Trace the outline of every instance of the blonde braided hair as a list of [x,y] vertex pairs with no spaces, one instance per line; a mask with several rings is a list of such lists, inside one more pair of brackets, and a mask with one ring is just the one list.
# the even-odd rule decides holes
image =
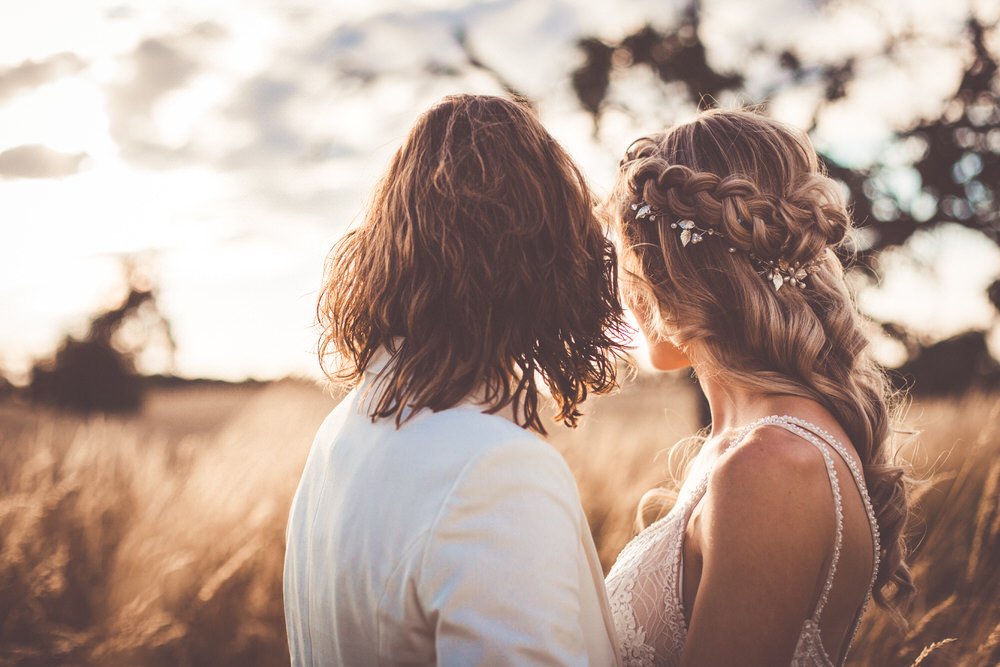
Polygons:
[[[753,112],[714,110],[666,133],[637,140],[626,154],[610,206],[619,240],[625,290],[654,308],[644,309],[658,317],[646,323],[648,331],[667,332],[699,365],[699,372],[724,374],[727,381],[753,391],[800,396],[815,400],[829,410],[848,434],[859,455],[881,535],[881,564],[873,591],[877,603],[895,612],[896,604],[914,593],[902,532],[909,512],[902,468],[889,461],[888,444],[891,428],[890,390],[884,373],[871,356],[865,325],[848,290],[840,262],[826,249],[840,246],[852,225],[838,185],[823,173],[814,149],[805,134]],[[762,277],[754,259],[817,264],[808,289],[775,291]],[[670,225],[686,218],[720,238],[688,247]],[[655,215],[639,219],[633,206],[649,205]]]

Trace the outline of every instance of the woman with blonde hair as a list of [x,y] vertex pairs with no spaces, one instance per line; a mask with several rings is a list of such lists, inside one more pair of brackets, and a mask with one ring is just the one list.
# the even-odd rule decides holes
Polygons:
[[887,449],[890,427],[887,383],[875,361],[834,250],[844,239],[852,223],[837,184],[824,175],[806,134],[749,111],[710,111],[666,133],[636,140],[625,154],[612,203],[619,238],[625,296],[640,320],[654,366],[663,370],[692,366],[710,404],[711,426],[669,513],[645,528],[622,552],[606,579],[623,661],[626,665],[766,666],[842,665],[871,596],[885,607],[913,592],[901,534],[908,510],[901,469],[889,463]]

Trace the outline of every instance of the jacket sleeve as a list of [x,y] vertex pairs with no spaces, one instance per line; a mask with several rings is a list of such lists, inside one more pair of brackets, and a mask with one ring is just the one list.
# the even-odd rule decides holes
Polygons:
[[593,595],[581,595],[581,582],[592,582],[581,546],[581,511],[576,484],[563,458],[545,442],[528,438],[502,443],[465,466],[433,524],[421,561],[418,591],[427,618],[434,626],[438,665],[593,665],[595,656],[587,656],[583,620],[601,618],[601,609],[583,609],[597,598]]

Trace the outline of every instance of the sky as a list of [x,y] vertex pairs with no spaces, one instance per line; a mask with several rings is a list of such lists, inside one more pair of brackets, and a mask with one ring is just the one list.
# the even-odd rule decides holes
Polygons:
[[[599,194],[610,187],[620,152],[632,139],[690,115],[677,91],[655,83],[652,73],[635,67],[614,77],[599,132],[574,98],[569,77],[583,59],[575,44],[582,35],[616,41],[646,23],[665,28],[677,20],[680,3],[655,0],[386,0],[317,2],[222,0],[0,0],[0,370],[22,381],[33,360],[50,355],[65,334],[83,335],[91,315],[123,298],[123,259],[132,258],[153,283],[177,345],[173,369],[156,344],[142,360],[144,371],[230,379],[318,376],[313,321],[324,258],[343,231],[363,213],[365,197],[415,118],[441,96],[455,92],[502,93],[502,78],[536,100],[541,120],[579,162]],[[813,138],[816,145],[846,163],[861,165],[883,154],[892,129],[936,114],[958,83],[965,55],[953,47],[970,4],[987,18],[1000,12],[988,2],[920,0],[836,2],[823,9],[808,0],[704,0],[703,36],[714,64],[744,68],[750,94],[765,95],[778,81],[753,48],[795,45],[808,60],[836,59],[848,49],[864,56],[848,99],[825,110]],[[915,238],[906,250],[886,257],[891,270],[881,288],[863,291],[860,301],[870,312],[936,336],[995,324],[994,312],[980,292],[1000,271],[1000,251],[963,229],[946,228]],[[773,114],[800,126],[811,117],[821,91],[808,83],[773,97]],[[902,65],[880,56],[889,37],[909,29],[919,33]],[[903,172],[898,188],[915,188]],[[471,66],[470,53],[490,68]]]

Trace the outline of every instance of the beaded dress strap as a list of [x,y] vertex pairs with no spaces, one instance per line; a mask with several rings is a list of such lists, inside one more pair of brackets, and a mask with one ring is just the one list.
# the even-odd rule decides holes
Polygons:
[[843,654],[845,662],[851,646],[858,630],[863,616],[870,602],[880,564],[881,545],[878,524],[863,475],[855,460],[850,456],[845,447],[830,434],[818,427],[804,420],[788,416],[781,417],[789,423],[805,428],[821,438],[841,456],[851,473],[862,499],[869,522],[873,545],[873,569],[864,601],[856,616],[851,634],[848,639],[848,645]]
[[843,506],[839,480],[837,476],[834,461],[827,448],[818,442],[815,435],[801,426],[783,421],[777,421],[772,424],[778,426],[808,441],[815,446],[822,454],[826,468],[835,504],[836,528],[836,534],[834,548],[829,569],[822,593],[811,617],[814,623],[818,625],[823,611],[827,603],[834,581],[843,543]]
[[741,442],[753,429],[766,425],[780,426],[810,442],[822,452],[836,503],[837,531],[834,554],[831,560],[831,566],[823,592],[812,617],[813,622],[818,626],[819,618],[826,603],[831,589],[841,548],[843,529],[843,513],[839,485],[831,457],[824,443],[834,450],[844,461],[850,471],[863,502],[870,526],[874,553],[872,574],[863,604],[857,614],[841,664],[845,662],[865,611],[870,601],[880,562],[880,541],[878,527],[871,501],[861,471],[844,446],[831,435],[822,429],[804,420],[786,415],[772,415],[760,419],[747,425],[729,444],[727,451]]
[[828,600],[835,576],[843,540],[843,513],[840,487],[833,460],[827,448],[823,446],[811,432],[798,425],[791,423],[783,417],[772,415],[758,420],[746,426],[738,437],[730,444],[727,450],[735,446],[744,439],[753,429],[768,425],[778,426],[811,443],[818,449],[823,457],[835,505],[836,525],[835,544],[828,573],[821,595],[811,616],[812,621],[818,625],[824,608]]

